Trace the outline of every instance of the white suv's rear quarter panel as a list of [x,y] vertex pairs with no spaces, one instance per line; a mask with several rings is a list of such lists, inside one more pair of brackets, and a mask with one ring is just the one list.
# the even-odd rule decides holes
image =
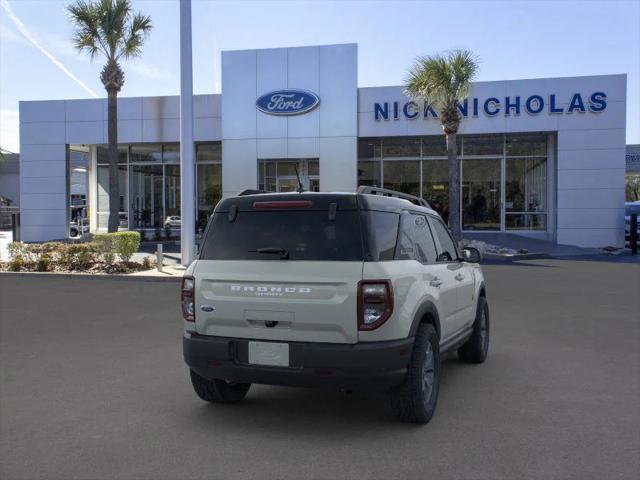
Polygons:
[[408,337],[413,320],[419,307],[425,300],[429,300],[437,304],[438,299],[430,296],[427,287],[430,280],[424,270],[424,266],[415,260],[397,260],[384,262],[364,262],[363,269],[363,280],[388,279],[392,281],[394,300],[394,307],[392,315],[386,322],[376,329],[371,331],[359,331],[358,340],[365,342],[393,340]]

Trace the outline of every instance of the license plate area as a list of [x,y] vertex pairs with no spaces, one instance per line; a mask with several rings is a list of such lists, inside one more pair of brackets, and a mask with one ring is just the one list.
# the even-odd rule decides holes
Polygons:
[[266,342],[256,341],[248,341],[248,363],[258,365],[273,366],[290,367],[289,352],[289,344],[285,343]]

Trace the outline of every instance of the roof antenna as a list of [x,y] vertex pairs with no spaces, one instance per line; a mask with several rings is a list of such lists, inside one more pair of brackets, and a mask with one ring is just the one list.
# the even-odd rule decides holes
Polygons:
[[301,193],[305,192],[305,190],[303,184],[302,184],[298,169],[298,165],[294,164],[294,168],[296,175],[298,183],[298,186],[297,193]]

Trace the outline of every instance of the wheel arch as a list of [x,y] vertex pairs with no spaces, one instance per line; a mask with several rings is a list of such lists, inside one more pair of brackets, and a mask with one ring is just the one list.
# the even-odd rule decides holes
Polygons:
[[418,328],[421,323],[428,323],[433,325],[439,338],[441,338],[441,329],[438,311],[435,305],[432,301],[427,300],[421,304],[414,316],[410,331],[409,336],[415,336],[417,332]]
[[486,287],[484,281],[482,281],[479,286],[478,291],[478,297],[485,297],[486,299]]

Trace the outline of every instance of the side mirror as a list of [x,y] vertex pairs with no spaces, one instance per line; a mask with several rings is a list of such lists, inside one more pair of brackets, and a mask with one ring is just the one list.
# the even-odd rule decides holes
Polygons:
[[465,247],[462,251],[463,260],[470,263],[481,263],[482,257],[480,252],[478,249],[471,247]]

